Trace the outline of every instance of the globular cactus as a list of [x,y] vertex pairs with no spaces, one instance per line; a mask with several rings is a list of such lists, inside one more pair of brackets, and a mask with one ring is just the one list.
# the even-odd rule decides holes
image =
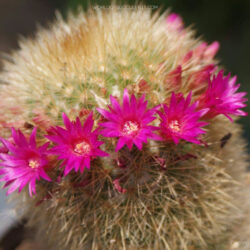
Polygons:
[[114,4],[112,8],[91,10],[86,13],[70,14],[65,22],[58,14],[57,21],[47,29],[40,29],[34,38],[20,40],[20,49],[12,53],[11,60],[4,63],[4,70],[0,75],[2,83],[0,96],[1,102],[1,163],[0,174],[9,195],[17,189],[21,194],[11,194],[21,215],[28,218],[30,225],[35,225],[41,235],[47,238],[55,249],[225,249],[231,248],[235,228],[241,223],[243,211],[243,182],[246,163],[245,144],[241,136],[241,128],[235,121],[237,116],[247,115],[241,108],[245,107],[245,93],[237,91],[236,77],[225,76],[214,57],[219,47],[218,42],[208,44],[196,38],[193,30],[185,27],[179,15],[153,13],[147,8],[117,8]]

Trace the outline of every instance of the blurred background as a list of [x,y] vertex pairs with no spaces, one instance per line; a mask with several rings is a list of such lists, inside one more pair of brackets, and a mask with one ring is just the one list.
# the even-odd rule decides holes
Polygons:
[[[229,72],[238,76],[238,82],[241,83],[241,91],[247,91],[250,93],[250,0],[162,0],[146,0],[141,3],[152,7],[153,11],[159,9],[163,11],[168,8],[182,16],[186,25],[193,24],[197,32],[197,36],[202,36],[203,39],[210,43],[215,40],[219,41],[221,46],[217,57]],[[89,4],[103,7],[109,5],[110,1],[102,0],[95,0],[91,1],[81,0],[0,0],[0,71],[1,69],[1,58],[13,50],[18,48],[18,38],[21,36],[29,36],[33,35],[39,25],[45,26],[55,18],[55,10],[59,10],[65,16],[69,9],[75,11],[80,4],[86,10]],[[36,247],[32,241],[32,230],[24,230],[22,222],[16,223],[14,213],[6,202],[4,192],[0,190],[0,250],[10,250],[15,249],[22,250],[33,249]],[[241,119],[244,129],[245,136],[250,146],[250,116]],[[126,1],[119,1],[119,5],[125,3],[132,5],[139,1],[128,0]],[[15,239],[9,240],[9,235],[15,233]],[[250,112],[250,105],[245,111]],[[24,237],[27,240],[23,241]]]

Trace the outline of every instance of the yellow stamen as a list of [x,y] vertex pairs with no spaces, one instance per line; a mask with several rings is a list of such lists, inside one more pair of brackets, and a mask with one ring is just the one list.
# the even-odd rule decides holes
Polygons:
[[134,133],[138,132],[139,128],[139,124],[137,122],[131,121],[126,121],[123,126],[123,134],[128,135],[134,134]]
[[28,165],[29,165],[30,168],[35,169],[33,168],[38,168],[40,164],[39,163],[37,160],[30,160]]
[[175,120],[171,121],[171,123],[169,125],[169,126],[171,129],[172,130],[175,132],[179,132],[180,130],[180,125],[178,121],[176,120]]
[[75,152],[81,155],[86,154],[87,154],[91,151],[91,147],[90,144],[85,141],[82,142],[75,145],[74,152]]

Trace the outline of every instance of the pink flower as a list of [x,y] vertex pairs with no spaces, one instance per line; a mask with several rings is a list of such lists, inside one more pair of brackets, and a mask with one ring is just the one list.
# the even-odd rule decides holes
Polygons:
[[165,141],[173,140],[175,144],[178,144],[181,138],[182,139],[193,143],[200,144],[198,137],[206,132],[200,128],[208,124],[207,123],[198,121],[207,111],[207,109],[201,110],[197,112],[196,109],[198,103],[196,102],[190,106],[191,100],[191,95],[192,97],[191,91],[186,99],[182,96],[176,96],[175,93],[172,93],[169,106],[163,104],[163,112],[158,111],[161,121],[159,130],[162,137]]
[[78,116],[75,122],[71,122],[64,112],[62,116],[66,129],[62,128],[58,126],[50,128],[50,135],[45,136],[57,145],[49,151],[53,154],[58,155],[58,159],[63,160],[63,165],[65,165],[64,176],[66,176],[73,168],[76,172],[80,170],[81,174],[85,168],[90,169],[90,163],[92,159],[99,156],[102,157],[108,156],[107,153],[98,148],[105,142],[98,141],[98,130],[95,130],[92,132],[94,122],[93,117],[93,113],[91,112],[86,119],[82,126]]
[[127,192],[127,189],[121,187],[123,186],[120,185],[120,181],[118,178],[114,180],[113,183],[114,187],[119,193],[123,193],[123,194]]
[[212,118],[220,114],[222,114],[232,121],[232,119],[229,115],[245,116],[248,114],[240,109],[247,105],[243,103],[248,100],[242,97],[246,96],[246,92],[242,92],[236,93],[240,86],[240,84],[235,85],[236,81],[236,76],[230,79],[230,74],[224,78],[222,69],[216,76],[214,76],[212,80],[209,80],[209,84],[207,89],[205,93],[199,98],[199,109],[205,108],[209,108],[209,112],[204,116],[207,118]]
[[208,46],[206,42],[203,42],[200,44],[195,48],[194,49],[193,53],[195,58],[197,58],[199,60],[203,59],[205,51],[206,51]]
[[199,70],[195,72],[194,72],[190,75],[189,79],[191,82],[189,88],[192,89],[200,87],[204,87],[201,85],[204,83],[206,83],[206,87],[210,77],[210,76],[216,69],[215,65],[211,64],[205,66]]
[[182,20],[181,16],[175,13],[171,13],[166,19],[167,24],[170,29],[174,30],[179,31],[183,30],[184,26],[183,20]]
[[165,83],[167,88],[172,87],[179,87],[181,86],[182,76],[182,69],[181,65],[178,65],[175,69],[169,72],[166,76],[164,80]]
[[208,60],[209,59],[213,59],[216,54],[218,51],[220,47],[220,45],[218,41],[214,41],[211,45],[207,46],[207,47],[204,53],[204,58]]
[[141,79],[138,84],[139,92],[140,93],[148,93],[150,91],[150,87],[148,83],[143,79]]
[[52,181],[49,177],[45,172],[45,168],[48,167],[47,150],[49,143],[47,143],[37,148],[36,141],[36,128],[34,128],[31,134],[29,141],[27,141],[25,137],[20,130],[16,131],[13,127],[12,129],[12,135],[14,144],[2,138],[0,140],[9,151],[11,154],[3,153],[0,154],[0,158],[2,161],[0,164],[1,167],[0,172],[1,177],[0,181],[6,182],[5,187],[10,186],[7,192],[7,196],[8,195],[18,189],[19,193],[29,182],[29,192],[30,196],[36,193],[35,183],[41,177],[48,181]]
[[188,63],[193,56],[194,53],[193,50],[190,50],[190,51],[186,53],[181,61],[181,64],[185,64]]
[[118,137],[119,139],[116,147],[116,151],[118,151],[126,144],[129,149],[132,149],[133,143],[141,151],[143,143],[146,143],[148,138],[156,140],[160,138],[152,132],[158,128],[147,125],[155,119],[154,114],[156,109],[147,109],[147,101],[144,101],[145,95],[137,100],[133,94],[130,99],[127,89],[124,90],[123,102],[122,107],[118,102],[113,96],[110,96],[111,106],[109,106],[109,111],[97,107],[98,112],[104,116],[108,120],[105,122],[99,125],[104,128],[100,133],[106,137]]
[[218,41],[214,41],[213,43],[209,45],[205,42],[201,43],[199,46],[194,49],[194,56],[200,60],[203,60],[208,61],[214,58],[219,49],[220,45]]

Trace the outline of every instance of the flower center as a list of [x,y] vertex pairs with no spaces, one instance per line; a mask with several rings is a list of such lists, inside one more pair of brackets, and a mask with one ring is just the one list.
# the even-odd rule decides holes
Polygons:
[[137,122],[133,121],[126,121],[123,126],[122,131],[123,134],[126,135],[134,135],[138,133],[139,129],[139,124]]
[[174,131],[175,132],[179,132],[180,130],[180,125],[179,121],[175,120],[174,120],[172,121],[171,121],[169,125],[170,129]]
[[85,141],[83,141],[75,145],[74,150],[74,152],[79,153],[77,154],[84,155],[90,153],[91,149],[91,147],[89,143]]
[[30,168],[34,169],[39,167],[40,165],[38,161],[36,160],[29,160],[29,163],[28,164]]

